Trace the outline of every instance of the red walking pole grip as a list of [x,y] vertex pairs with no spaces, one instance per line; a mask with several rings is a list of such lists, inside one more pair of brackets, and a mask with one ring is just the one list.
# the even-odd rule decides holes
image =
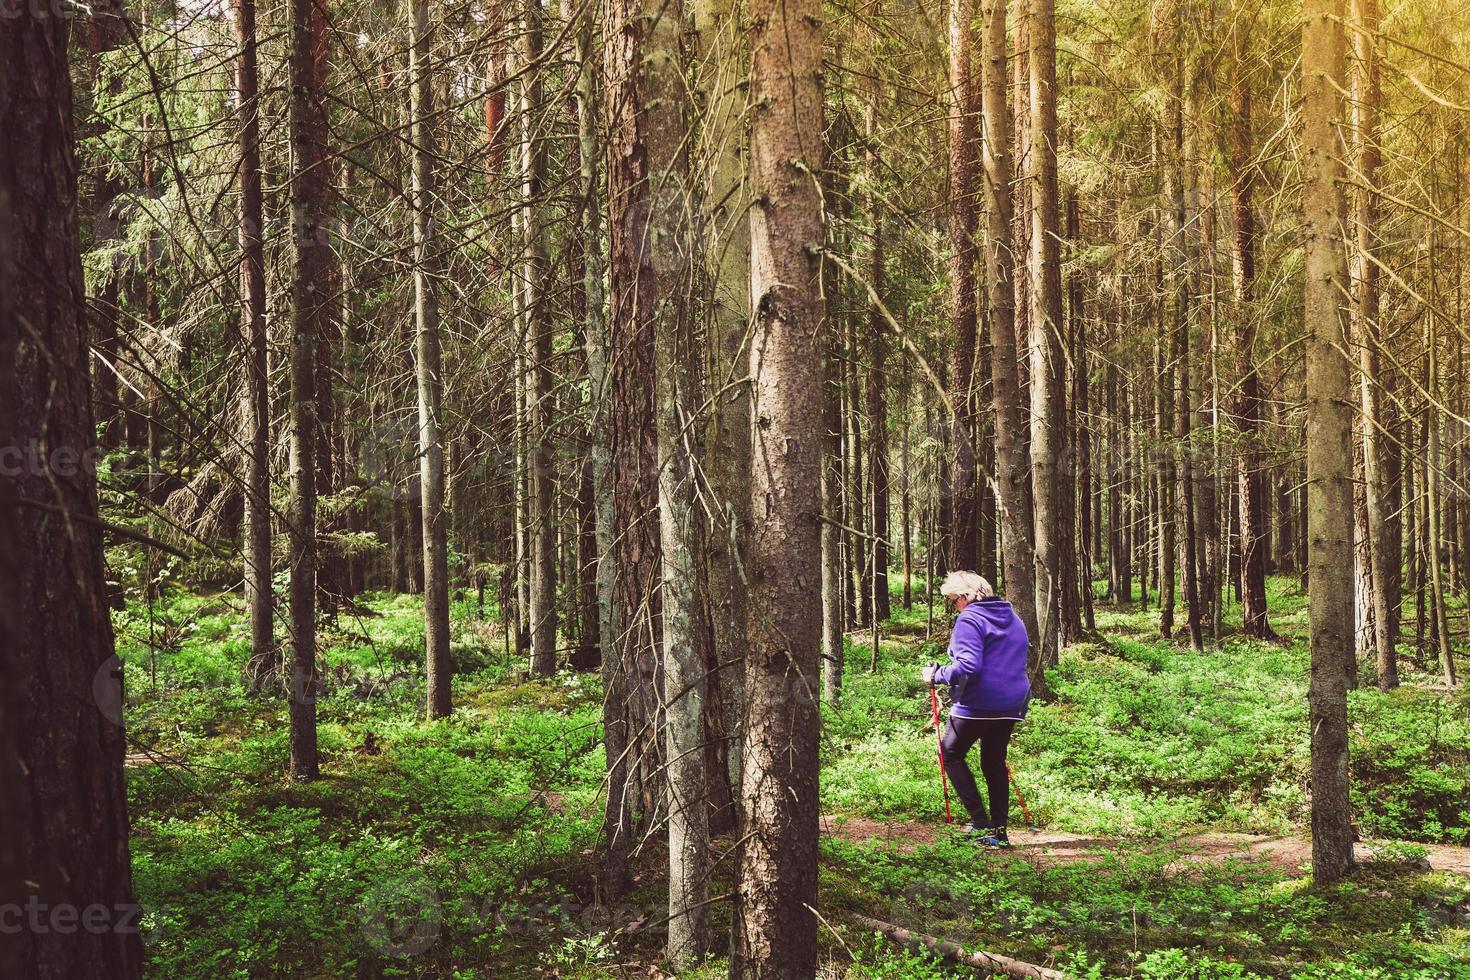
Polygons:
[[932,685],[930,689],[933,718],[938,746],[939,764],[944,800],[946,824],[952,823],[952,818],[949,797],[947,777],[944,760],[942,742],[943,733],[940,724],[939,704],[936,690]]

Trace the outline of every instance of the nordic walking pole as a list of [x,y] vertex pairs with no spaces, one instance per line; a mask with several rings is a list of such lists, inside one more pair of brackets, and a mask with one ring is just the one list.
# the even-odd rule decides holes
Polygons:
[[933,718],[938,745],[939,765],[944,799],[946,823],[952,823],[952,818],[949,797],[948,786],[942,746],[942,730],[940,726],[939,706],[936,689],[931,685],[930,689]]
[[1011,786],[1015,793],[1022,810],[1028,826],[1034,827],[1035,824],[1025,800],[1015,779],[1008,764],[1007,767],[1007,773]]

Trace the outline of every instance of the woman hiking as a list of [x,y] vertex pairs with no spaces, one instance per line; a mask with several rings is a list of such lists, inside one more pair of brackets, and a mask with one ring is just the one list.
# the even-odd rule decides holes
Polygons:
[[[942,758],[951,783],[971,820],[963,832],[987,847],[1009,847],[1007,832],[1009,794],[1006,752],[1015,723],[1025,718],[1030,692],[1027,664],[1029,639],[1024,625],[1008,601],[996,597],[988,580],[969,570],[950,573],[939,590],[957,613],[948,648],[950,664],[924,666],[921,677],[929,686],[948,684],[953,703],[941,742]],[[990,807],[988,812],[965,756],[976,741],[980,743],[980,767],[986,783]]]

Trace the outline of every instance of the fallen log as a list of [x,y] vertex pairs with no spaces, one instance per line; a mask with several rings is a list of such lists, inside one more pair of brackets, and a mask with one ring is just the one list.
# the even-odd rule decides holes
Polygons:
[[1000,973],[1025,980],[1067,980],[1066,975],[1060,971],[1019,960],[999,954],[976,950],[967,950],[956,944],[926,934],[914,932],[896,925],[855,913],[848,913],[857,924],[877,931],[900,944],[919,946],[951,962]]

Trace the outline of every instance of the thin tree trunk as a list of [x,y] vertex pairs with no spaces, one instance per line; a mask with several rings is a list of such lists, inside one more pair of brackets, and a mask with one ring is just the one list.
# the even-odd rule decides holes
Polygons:
[[1310,579],[1311,671],[1308,704],[1312,762],[1311,819],[1314,881],[1324,885],[1340,879],[1353,868],[1351,812],[1349,794],[1346,666],[1352,655],[1352,557],[1349,522],[1344,518],[1351,510],[1350,383],[1342,300],[1348,282],[1341,223],[1342,207],[1338,153],[1344,71],[1343,0],[1304,0],[1302,78],[1303,93],[1306,248],[1305,319],[1307,331],[1308,499]]
[[317,368],[315,348],[323,334],[331,303],[321,290],[330,262],[330,219],[325,205],[329,187],[326,110],[323,91],[325,62],[316,54],[328,44],[323,5],[313,0],[291,0],[289,37],[291,89],[288,127],[294,165],[291,183],[293,247],[290,306],[291,344],[290,375],[290,503],[288,507],[292,671],[290,688],[291,776],[299,780],[315,780],[319,771],[316,724],[317,501],[316,454],[319,423],[316,410]]
[[580,188],[587,318],[583,331],[591,402],[589,457],[595,501],[595,526],[598,556],[596,574],[603,700],[604,745],[608,771],[603,826],[604,859],[602,880],[612,894],[619,894],[627,888],[632,816],[628,790],[628,726],[623,704],[626,695],[625,678],[618,655],[619,627],[615,597],[615,525],[611,481],[612,462],[609,444],[609,375],[607,322],[603,317],[605,258],[602,252],[601,199],[597,165],[599,122],[593,47],[593,19],[589,14],[582,19],[576,36],[579,71],[576,84],[580,170]]
[[412,42],[409,52],[411,87],[411,137],[413,144],[414,269],[419,455],[424,576],[424,620],[427,685],[427,713],[430,718],[447,717],[451,712],[452,671],[449,655],[449,614],[444,439],[441,413],[442,371],[436,286],[439,245],[437,241],[434,162],[437,152],[433,99],[432,32],[427,0],[411,0]]
[[1255,307],[1255,267],[1256,231],[1253,198],[1254,181],[1251,84],[1247,64],[1251,48],[1249,22],[1241,1],[1237,0],[1234,16],[1230,123],[1227,128],[1227,145],[1230,170],[1233,223],[1232,251],[1234,288],[1237,311],[1236,343],[1241,365],[1241,377],[1236,405],[1236,422],[1242,442],[1237,457],[1239,551],[1241,558],[1241,593],[1243,628],[1246,635],[1260,639],[1275,636],[1269,625],[1266,591],[1266,561],[1267,541],[1265,468],[1261,443],[1261,401],[1260,378],[1255,353],[1258,313]]
[[556,671],[557,628],[555,555],[557,538],[553,498],[555,475],[552,458],[551,403],[552,309],[545,293],[548,262],[541,210],[548,157],[543,113],[541,73],[543,8],[538,0],[527,0],[522,11],[523,116],[525,128],[521,145],[522,190],[523,276],[528,352],[525,389],[530,488],[528,499],[529,573],[528,616],[531,642],[530,663],[532,674],[548,676]]
[[234,12],[239,49],[235,68],[239,121],[240,171],[239,235],[240,249],[240,332],[244,382],[240,406],[246,461],[244,488],[244,579],[251,634],[251,653],[247,672],[253,686],[276,667],[275,654],[270,508],[268,354],[263,236],[263,197],[256,37],[255,0],[234,0]]
[[974,371],[977,340],[977,197],[979,88],[974,69],[975,0],[951,0],[949,7],[949,158],[950,317],[954,334],[950,368],[950,399],[955,411],[951,432],[952,455],[950,480],[952,514],[949,529],[948,567],[958,570],[975,568],[978,548],[978,480],[976,454]]
[[882,201],[876,191],[881,178],[879,154],[881,97],[879,86],[875,85],[868,90],[865,111],[865,162],[870,190],[863,205],[870,228],[866,316],[866,337],[870,358],[865,381],[864,402],[868,425],[868,486],[871,533],[868,573],[875,644],[879,624],[891,618],[891,600],[888,587],[890,491],[887,429],[886,368],[888,348],[888,327],[879,303],[887,291]]
[[1025,427],[1023,396],[1019,383],[1015,315],[1012,194],[1011,119],[1006,62],[1006,0],[985,0],[983,14],[982,90],[985,138],[982,143],[988,245],[986,256],[989,289],[988,306],[992,348],[991,361],[999,484],[997,496],[1004,544],[1002,557],[1007,596],[1024,624],[1032,643],[1028,668],[1036,695],[1046,696],[1045,676],[1040,656],[1035,572],[1031,557],[1027,508],[1029,466],[1023,442]]
[[[668,93],[651,93],[643,66],[649,49],[645,31],[657,7],[649,8],[643,0],[613,0],[608,7],[602,48],[608,112],[605,146],[609,200],[610,402],[616,615],[618,620],[617,649],[627,727],[627,780],[638,799],[634,810],[655,821],[663,806],[661,747],[656,725],[662,696],[659,583],[661,559],[658,516],[658,460],[655,409],[654,335],[657,276],[654,269],[648,216],[658,208],[649,179],[650,102]],[[667,206],[684,207],[682,200]]]
[[1357,168],[1365,189],[1360,190],[1356,220],[1357,265],[1354,309],[1359,357],[1363,444],[1364,488],[1372,577],[1373,636],[1379,688],[1388,692],[1399,685],[1396,648],[1395,579],[1400,573],[1399,546],[1391,525],[1399,522],[1397,507],[1386,508],[1388,473],[1383,458],[1388,440],[1383,440],[1385,403],[1380,401],[1379,388],[1385,388],[1391,396],[1394,371],[1383,371],[1380,345],[1377,246],[1379,216],[1376,189],[1381,158],[1377,115],[1381,100],[1381,50],[1377,34],[1380,25],[1379,0],[1354,0],[1357,25],[1355,40],[1358,61],[1356,106]]
[[676,970],[687,969],[702,960],[708,948],[709,811],[704,746],[704,707],[708,689],[703,651],[710,634],[699,583],[706,564],[704,519],[697,506],[697,481],[703,458],[702,421],[696,417],[703,400],[703,355],[690,304],[695,260],[687,207],[691,192],[687,152],[688,122],[681,90],[683,69],[680,47],[682,3],[645,9],[646,155],[649,200],[665,205],[648,229],[654,325],[659,518],[662,560],[662,665],[665,689],[663,739],[669,848],[669,873],[667,957]]
[[745,379],[748,368],[749,274],[749,224],[742,158],[747,105],[742,54],[744,45],[740,5],[732,0],[695,0],[694,12],[704,113],[697,136],[700,161],[704,167],[702,194],[710,286],[710,382],[715,392],[705,467],[719,504],[708,544],[708,572],[716,672],[711,678],[711,699],[717,696],[730,780],[739,785],[743,698],[747,585],[742,574],[739,545],[749,527],[750,443],[749,386]]

